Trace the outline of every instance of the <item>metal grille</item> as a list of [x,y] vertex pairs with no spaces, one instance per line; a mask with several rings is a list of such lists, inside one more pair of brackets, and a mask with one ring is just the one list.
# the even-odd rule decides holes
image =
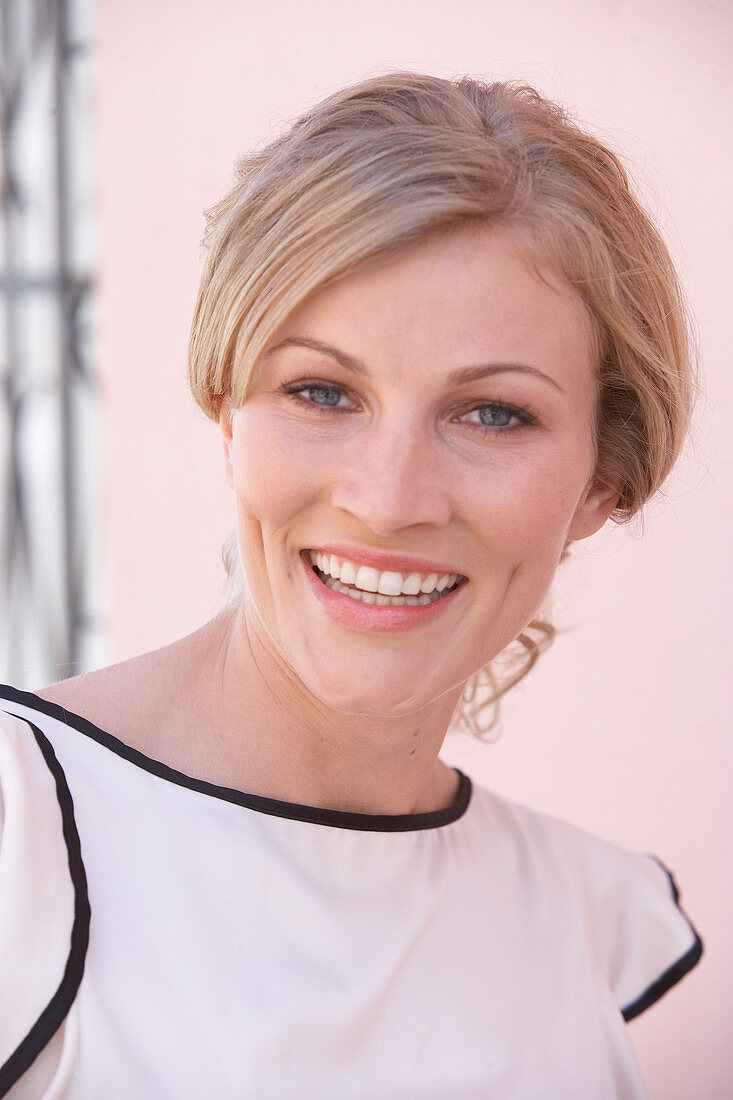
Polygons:
[[93,206],[91,188],[91,0],[0,0],[0,135],[2,139],[0,245],[0,676],[24,688],[71,675],[100,663],[98,501],[97,383],[93,369]]

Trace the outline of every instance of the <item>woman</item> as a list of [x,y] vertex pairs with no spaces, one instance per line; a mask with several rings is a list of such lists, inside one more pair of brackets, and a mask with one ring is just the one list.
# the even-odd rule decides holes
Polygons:
[[155,653],[48,688],[36,695],[4,688],[2,775],[5,823],[0,871],[15,892],[2,940],[3,972],[21,988],[1,1021],[3,1086],[14,1097],[362,1097],[637,1098],[645,1093],[623,1026],[696,965],[702,948],[663,866],[478,789],[437,757],[448,726],[475,689],[477,675],[516,641],[533,663],[544,631],[534,617],[570,544],[631,515],[659,488],[679,452],[690,407],[691,381],[682,302],[668,251],[632,194],[617,158],[529,88],[397,73],[348,88],[324,101],[266,149],[242,161],[234,188],[210,214],[208,255],[192,328],[189,378],[198,403],[220,426],[236,511],[238,595],[197,633]]

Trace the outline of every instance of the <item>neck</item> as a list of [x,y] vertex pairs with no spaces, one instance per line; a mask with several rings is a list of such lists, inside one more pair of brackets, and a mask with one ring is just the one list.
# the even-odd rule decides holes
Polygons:
[[458,696],[458,691],[416,714],[393,716],[365,716],[332,711],[313,696],[252,626],[242,609],[222,614],[200,632],[204,650],[197,658],[198,684],[207,699],[201,703],[218,735],[207,753],[206,770],[221,776],[217,780],[266,797],[332,809],[379,814],[424,813],[448,807],[456,796],[458,775],[437,758]]

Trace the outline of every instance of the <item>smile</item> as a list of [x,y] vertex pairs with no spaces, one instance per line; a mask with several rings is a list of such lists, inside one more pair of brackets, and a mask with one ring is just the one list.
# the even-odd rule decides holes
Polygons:
[[313,570],[326,587],[361,603],[379,606],[424,606],[436,602],[454,591],[466,579],[462,574],[448,573],[440,575],[436,573],[424,574],[418,572],[404,573],[392,571],[380,571],[372,567],[355,563],[345,558],[319,551],[311,550],[308,555]]

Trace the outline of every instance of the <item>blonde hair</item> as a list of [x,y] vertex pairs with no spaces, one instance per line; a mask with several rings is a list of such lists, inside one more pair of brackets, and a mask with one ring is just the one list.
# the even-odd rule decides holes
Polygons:
[[[516,231],[537,271],[560,278],[577,292],[593,321],[598,361],[599,394],[596,415],[597,477],[620,489],[614,520],[628,521],[660,487],[678,456],[687,431],[694,390],[686,310],[674,264],[654,224],[632,192],[619,157],[572,121],[567,112],[528,86],[506,82],[486,83],[466,77],[454,81],[408,72],[398,72],[364,81],[327,97],[267,147],[238,161],[234,186],[209,212],[205,240],[207,255],[194,314],[189,347],[189,378],[194,397],[209,417],[218,418],[220,398],[241,406],[261,355],[279,327],[312,292],[367,265],[396,257],[423,239],[472,224],[500,226]],[[491,692],[493,702],[528,671],[555,634],[549,624],[534,621],[517,640],[526,654],[521,666]]]

